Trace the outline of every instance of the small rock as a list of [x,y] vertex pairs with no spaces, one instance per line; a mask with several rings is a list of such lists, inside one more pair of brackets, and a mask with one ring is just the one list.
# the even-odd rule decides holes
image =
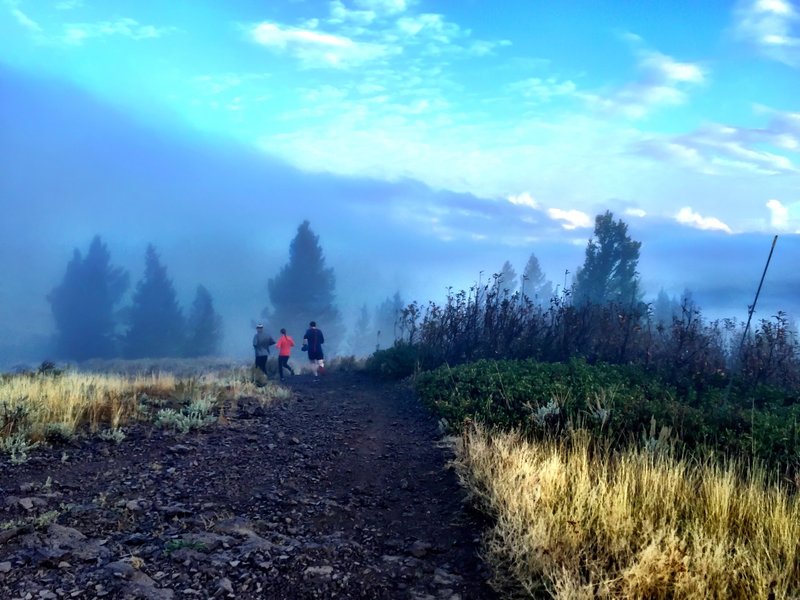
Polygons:
[[226,576],[217,581],[217,589],[218,593],[224,593],[233,594],[234,592],[232,582]]
[[413,556],[417,558],[421,558],[427,555],[432,548],[432,544],[418,540],[413,543],[409,549],[409,553]]
[[5,562],[0,562],[0,573],[7,573],[11,571],[11,562],[7,561],[3,561]]
[[290,440],[293,445],[298,445],[301,443],[300,440],[296,437],[292,437],[291,440]]
[[19,505],[26,510],[32,510],[32,509],[34,505],[33,499],[29,497],[24,497],[26,498],[20,498],[18,501]]
[[134,567],[129,563],[122,561],[115,561],[105,566],[105,569],[111,576],[124,579],[131,579],[135,572]]
[[168,448],[169,451],[176,454],[185,454],[191,452],[192,448],[188,446],[182,444],[178,444]]
[[333,567],[329,565],[324,565],[322,566],[311,566],[306,568],[304,572],[307,577],[318,577],[326,579],[331,577],[333,571]]

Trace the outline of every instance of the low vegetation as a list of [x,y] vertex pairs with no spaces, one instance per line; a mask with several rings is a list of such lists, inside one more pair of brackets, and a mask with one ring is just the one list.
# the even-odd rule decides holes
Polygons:
[[597,446],[585,430],[557,439],[532,440],[515,432],[490,432],[480,426],[469,426],[465,432],[463,448],[456,465],[462,479],[478,504],[495,521],[485,540],[487,557],[496,569],[494,586],[510,593],[522,591],[533,597],[545,593],[556,598],[661,598],[692,599],[721,598],[762,599],[796,597],[800,592],[800,500],[769,478],[761,468],[742,469],[742,465],[675,458],[666,446],[642,446],[619,452]]
[[783,312],[757,322],[752,331],[734,319],[707,321],[688,297],[668,318],[659,317],[646,302],[574,302],[570,290],[552,298],[549,305],[502,289],[499,278],[492,284],[449,295],[444,304],[408,305],[399,318],[403,339],[392,348],[374,354],[366,363],[367,371],[386,379],[411,378],[420,398],[436,412],[452,433],[466,432],[456,468],[478,505],[494,522],[485,542],[485,553],[495,570],[495,586],[505,594],[565,598],[766,598],[799,597],[798,494],[800,479],[800,347],[794,325]]
[[151,422],[183,433],[204,427],[215,421],[223,403],[245,397],[268,399],[286,397],[288,391],[273,384],[255,380],[251,368],[238,367],[201,375],[178,377],[172,373],[153,370],[148,374],[124,374],[60,371],[50,363],[44,363],[37,372],[0,375],[0,450],[16,463],[26,461],[33,449],[42,444],[63,443],[82,433],[95,434],[108,442],[119,443],[125,438],[124,427],[136,422]]

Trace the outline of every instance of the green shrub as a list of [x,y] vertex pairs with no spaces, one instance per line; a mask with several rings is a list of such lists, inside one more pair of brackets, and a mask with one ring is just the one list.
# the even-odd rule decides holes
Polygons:
[[601,364],[591,365],[578,358],[565,363],[541,363],[534,360],[510,361],[483,360],[454,367],[445,366],[417,375],[414,386],[421,400],[447,421],[454,430],[459,430],[467,419],[506,429],[521,429],[531,436],[560,435],[578,426],[612,442],[641,440],[655,425],[668,428],[671,438],[683,448],[719,451],[786,467],[793,471],[800,465],[800,404],[782,392],[770,389],[758,400],[746,397],[743,391],[735,390],[728,399],[726,390],[713,387],[680,396],[678,390],[649,374],[642,367]]
[[399,342],[391,348],[377,351],[367,359],[365,366],[366,372],[378,377],[386,379],[401,379],[413,374],[421,368],[421,358],[415,345]]

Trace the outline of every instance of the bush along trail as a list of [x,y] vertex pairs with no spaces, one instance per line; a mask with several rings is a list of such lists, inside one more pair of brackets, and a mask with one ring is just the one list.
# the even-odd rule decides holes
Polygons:
[[478,555],[480,524],[463,501],[464,495],[447,463],[452,452],[441,442],[435,419],[417,404],[411,392],[403,387],[376,382],[360,374],[335,372],[317,381],[304,374],[287,380],[292,397],[264,407],[254,399],[239,400],[211,425],[184,435],[149,423],[125,427],[126,439],[77,438],[59,446],[37,448],[25,464],[12,465],[6,455],[0,458],[0,598],[64,598],[344,598],[479,599],[496,597],[485,583],[490,576]]

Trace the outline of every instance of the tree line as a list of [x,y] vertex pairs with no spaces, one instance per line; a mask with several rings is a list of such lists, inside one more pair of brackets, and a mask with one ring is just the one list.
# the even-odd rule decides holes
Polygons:
[[[61,282],[48,296],[56,326],[55,352],[59,357],[77,360],[92,358],[194,357],[219,354],[222,340],[222,322],[208,289],[200,284],[188,312],[178,304],[173,284],[153,245],[148,245],[145,255],[145,272],[134,291],[129,305],[121,306],[129,287],[129,274],[123,269],[112,265],[107,246],[98,235],[92,241],[85,256],[76,248]],[[406,304],[399,291],[371,309],[366,304],[362,305],[348,336],[336,300],[336,279],[333,267],[328,267],[317,233],[303,220],[290,244],[288,261],[267,283],[268,297],[261,315],[274,333],[283,328],[300,337],[311,319],[321,323],[331,344],[328,348],[362,356],[390,347],[402,336],[403,322],[408,323]],[[531,253],[520,277],[508,260],[497,273],[476,285],[478,306],[487,288],[521,303],[548,306],[554,298],[577,306],[610,304],[632,306],[643,303],[638,267],[641,243],[630,238],[626,224],[608,211],[596,217],[594,234],[587,244],[583,265],[577,268],[570,286],[564,277],[563,287],[546,278],[535,252]],[[662,290],[652,306],[656,322],[669,323],[692,298],[687,291],[680,300],[670,297]]]
[[[114,266],[106,243],[98,235],[93,238],[85,255],[75,248],[61,281],[47,296],[55,323],[54,354],[60,358],[80,361],[92,358],[146,358],[214,356],[219,354],[223,337],[222,320],[215,308],[211,292],[204,286],[198,284],[193,302],[187,312],[178,302],[173,282],[153,245],[146,246],[144,274],[134,289],[129,304],[124,303],[130,287],[130,274],[121,267]],[[318,237],[311,228],[309,221],[303,221],[289,244],[289,261],[267,282],[268,298],[261,314],[273,335],[282,327],[296,337],[301,337],[310,320],[318,321],[331,341],[329,349],[342,348],[356,355],[366,355],[378,348],[391,346],[399,335],[398,319],[404,303],[399,291],[370,311],[365,304],[350,335],[346,336],[342,317],[336,302],[334,269],[328,266]]]
[[222,321],[215,309],[212,296],[206,287],[199,284],[187,315],[179,305],[173,283],[154,246],[148,245],[145,254],[145,270],[134,291],[130,305],[120,306],[131,283],[128,272],[112,264],[108,248],[99,235],[94,237],[85,256],[75,248],[62,280],[47,296],[55,322],[54,350],[58,357],[75,360],[123,357],[128,358],[193,357],[217,354],[222,338]]

